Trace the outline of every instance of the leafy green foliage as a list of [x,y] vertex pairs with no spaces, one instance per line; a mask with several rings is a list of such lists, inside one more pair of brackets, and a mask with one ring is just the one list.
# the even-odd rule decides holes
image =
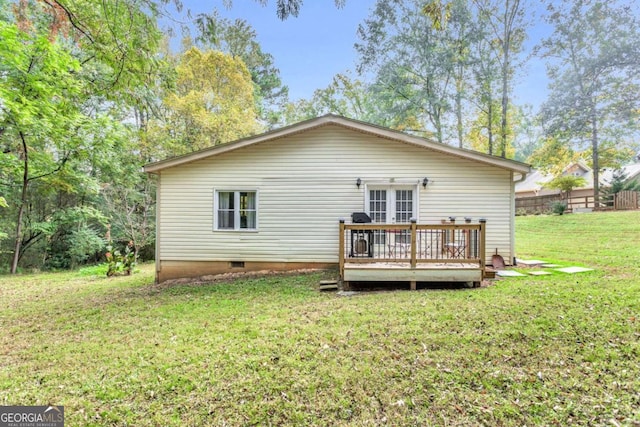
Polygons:
[[282,84],[279,71],[274,64],[274,59],[272,55],[264,52],[257,40],[257,33],[246,21],[238,19],[232,22],[226,19],[221,18],[215,10],[212,14],[198,14],[194,20],[199,32],[195,40],[200,48],[219,50],[243,61],[251,75],[255,87],[254,94],[256,109],[260,118],[271,126],[281,121],[278,111],[287,100],[288,88]]
[[[491,135],[498,135],[501,130],[501,120],[499,115],[494,113],[490,114],[482,110],[478,110],[478,115],[471,123],[468,134],[466,137],[470,147],[474,150],[491,154],[493,150],[492,146],[493,144]],[[505,158],[514,158],[516,155],[516,150],[513,144],[515,141],[515,133],[526,126],[524,112],[513,104],[509,111],[508,120],[510,126],[507,132],[507,144],[505,154]],[[490,111],[496,112],[500,110],[500,105],[496,99]]]
[[[377,100],[386,99],[385,109],[400,122],[415,120],[423,132],[429,131],[438,142],[457,140],[460,147],[469,145],[465,139],[470,133],[469,124],[474,121],[473,114],[486,118],[486,150],[491,154],[497,153],[506,158],[507,148],[515,138],[512,132],[516,127],[510,124],[507,115],[511,84],[524,37],[524,12],[520,1],[480,1],[468,2],[460,0],[420,2],[382,1],[377,2],[369,18],[358,28],[359,43],[355,45],[360,57],[358,72],[375,75],[372,87],[378,91]],[[496,150],[494,127],[488,123],[497,123],[500,144]]]
[[[122,182],[122,174],[115,170],[131,167],[137,174],[142,163],[135,153],[138,149],[122,114],[120,100],[133,100],[125,94],[131,85],[142,82],[134,73],[147,75],[150,69],[134,71],[137,65],[129,64],[113,70],[120,59],[126,62],[131,58],[124,45],[120,46],[122,57],[110,57],[116,62],[109,62],[96,49],[112,49],[106,45],[108,37],[129,37],[118,32],[129,17],[139,16],[130,9],[109,9],[108,5],[90,5],[95,9],[73,15],[102,26],[108,22],[88,13],[112,13],[110,17],[120,21],[104,39],[85,34],[81,37],[90,37],[92,43],[73,45],[78,40],[68,37],[76,31],[88,31],[89,27],[63,20],[70,17],[61,5],[41,9],[37,3],[20,3],[20,14],[15,23],[0,22],[0,64],[2,75],[0,82],[0,142],[2,149],[0,156],[0,175],[9,186],[2,193],[11,202],[0,220],[0,230],[13,238],[12,251],[8,247],[9,240],[1,241],[0,260],[12,253],[11,270],[16,271],[18,265],[53,268],[67,268],[92,260],[103,247],[104,221],[70,223],[73,212],[85,211],[99,205],[99,194],[102,182]],[[136,55],[137,62],[145,55]],[[81,3],[69,3],[70,8]],[[125,10],[132,16],[122,16]],[[139,45],[146,49],[152,45]]]
[[573,189],[581,187],[586,185],[586,181],[584,177],[571,175],[562,175],[556,177],[544,185],[546,188],[557,189],[566,194],[569,194]]
[[257,118],[253,96],[253,85],[250,74],[241,59],[216,51],[202,51],[195,47],[191,47],[180,57],[180,62],[176,68],[177,73],[175,90],[169,93],[165,101],[167,111],[164,120],[158,120],[153,123],[156,128],[151,130],[168,136],[168,143],[174,145],[168,151],[174,155],[181,154],[234,140],[255,133],[258,129]]
[[556,201],[551,204],[551,211],[555,214],[559,215],[563,215],[567,208],[567,204],[563,202],[559,201]]
[[[280,19],[284,20],[291,16],[296,17],[299,15],[303,2],[303,0],[276,0],[276,7],[277,15]],[[345,5],[346,0],[334,0],[335,6],[339,8]],[[257,0],[260,4],[265,5],[270,2],[267,0]],[[227,0],[231,4],[233,0]]]
[[110,277],[118,275],[131,275],[136,264],[136,257],[134,252],[132,251],[133,243],[131,242],[125,246],[123,254],[118,249],[114,249],[112,245],[107,246],[107,251],[105,255],[107,263],[107,270],[106,275]]

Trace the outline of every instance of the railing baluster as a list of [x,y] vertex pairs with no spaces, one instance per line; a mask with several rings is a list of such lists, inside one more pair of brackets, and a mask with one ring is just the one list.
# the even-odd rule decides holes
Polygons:
[[417,263],[416,256],[416,234],[417,224],[415,219],[412,219],[411,222],[411,251],[410,249],[411,255],[410,261],[412,269],[413,268],[415,268]]

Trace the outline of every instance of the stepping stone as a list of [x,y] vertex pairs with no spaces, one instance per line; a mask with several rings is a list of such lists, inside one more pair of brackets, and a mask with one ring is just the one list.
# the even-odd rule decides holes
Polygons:
[[561,267],[561,265],[555,264],[550,264],[544,263],[546,264],[542,264],[541,267],[546,268],[554,268]]
[[590,268],[580,267],[567,267],[563,268],[559,268],[555,270],[558,271],[565,273],[571,274],[585,272],[592,271],[594,270]]
[[343,296],[348,297],[358,295],[359,293],[355,291],[340,291],[336,293],[339,296]]
[[519,264],[521,264],[529,266],[534,266],[538,265],[545,264],[545,261],[539,260],[524,260],[518,259],[515,261]]
[[547,271],[531,271],[527,273],[535,276],[549,275],[553,274]]
[[525,275],[516,271],[510,270],[499,270],[501,271],[497,271],[496,274],[501,277],[525,277]]

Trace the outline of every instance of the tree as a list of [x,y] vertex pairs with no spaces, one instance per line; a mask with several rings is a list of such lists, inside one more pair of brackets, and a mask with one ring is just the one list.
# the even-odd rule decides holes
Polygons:
[[495,49],[495,53],[500,65],[501,97],[500,145],[499,149],[501,157],[506,157],[509,129],[508,119],[511,87],[514,73],[514,58],[521,50],[526,34],[526,22],[524,12],[524,3],[520,0],[474,0],[481,16],[491,29],[497,43],[491,44]]
[[62,171],[73,154],[80,148],[82,141],[75,137],[79,129],[87,124],[86,116],[82,114],[73,98],[79,95],[82,89],[76,75],[81,65],[66,52],[43,36],[31,36],[18,30],[17,26],[0,22],[0,63],[2,67],[0,86],[2,140],[4,145],[3,156],[12,157],[10,170],[5,169],[5,173],[19,182],[18,200],[11,200],[17,207],[14,252],[10,270],[15,274],[20,259],[23,236],[24,217],[29,201],[30,185],[39,180],[52,180]]
[[556,177],[544,185],[544,187],[553,189],[557,189],[561,191],[561,196],[565,199],[569,199],[571,191],[575,188],[578,188],[586,185],[586,180],[582,177],[571,175],[562,175]]
[[[140,177],[138,185],[108,185],[101,191],[105,202],[105,210],[109,217],[109,236],[112,240],[129,242],[134,251],[134,259],[138,259],[139,254],[142,249],[152,244],[155,240],[155,201],[153,196],[152,187],[155,188],[151,180]],[[141,186],[146,188],[139,188]]]
[[542,56],[548,59],[547,71],[551,80],[549,100],[543,105],[542,114],[545,131],[567,144],[579,146],[584,142],[590,143],[594,183],[594,197],[597,205],[599,198],[599,172],[601,168],[601,148],[604,141],[615,144],[610,138],[615,135],[620,136],[636,130],[640,108],[640,36],[638,19],[633,14],[631,5],[619,6],[610,2],[575,0],[567,5],[548,4],[548,21],[554,28],[552,36],[542,42],[540,49]]
[[[18,264],[27,262],[37,266],[66,267],[88,260],[90,255],[103,246],[104,223],[99,215],[77,216],[78,212],[97,212],[101,172],[113,165],[99,162],[110,152],[121,153],[115,145],[116,140],[130,140],[132,135],[118,121],[129,122],[128,109],[136,101],[136,86],[146,82],[158,65],[153,49],[160,37],[154,20],[135,7],[143,3],[131,1],[123,2],[117,7],[109,3],[99,4],[79,1],[59,2],[21,2],[15,3],[14,16],[3,20],[0,27],[0,116],[0,181],[7,186],[1,190],[9,205],[0,223],[3,230],[12,230],[13,246],[11,251],[0,251],[0,258],[11,252],[10,271],[17,272]],[[122,155],[133,154],[133,149]]]
[[[286,19],[291,16],[297,17],[299,15],[300,9],[303,3],[303,0],[277,0],[276,3],[277,16],[282,20]],[[344,6],[347,0],[334,0],[335,6],[339,8]],[[264,6],[268,4],[270,0],[255,0]],[[233,3],[232,0],[225,0],[230,7]]]
[[547,173],[557,175],[561,174],[568,165],[580,159],[580,154],[565,144],[560,139],[550,136],[546,136],[539,147],[527,158],[527,162],[532,164],[535,168]]
[[356,44],[356,49],[360,55],[359,72],[376,72],[376,80],[374,84],[381,92],[390,95],[392,111],[399,117],[417,117],[420,121],[427,120],[438,142],[444,142],[445,136],[446,117],[451,111],[450,93],[454,84],[454,58],[458,58],[456,43],[450,43],[449,33],[440,30],[418,1],[407,2],[379,0],[376,5],[371,17],[358,27],[358,33],[361,43]]
[[217,51],[201,51],[195,47],[191,47],[181,57],[176,70],[176,87],[165,99],[166,115],[163,121],[158,120],[154,123],[167,135],[174,146],[168,150],[169,154],[176,155],[231,141],[254,133],[259,130],[253,97],[253,86],[249,72],[241,60]]
[[[379,0],[371,15],[357,31],[362,43],[355,44],[360,57],[358,72],[375,73],[374,87],[381,88],[394,99],[390,105],[395,115],[415,117],[424,122],[423,129],[430,129],[437,141],[456,139],[459,146],[464,146],[470,112],[477,111],[488,117],[487,122],[492,124],[501,111],[500,125],[495,132],[494,126],[487,126],[487,148],[490,155],[497,151],[505,158],[514,127],[508,124],[509,99],[513,77],[517,67],[517,55],[521,50],[525,32],[523,3],[518,0],[476,0],[470,3],[461,0],[401,1],[385,1]],[[494,150],[494,133],[500,136],[500,146]]]
[[277,112],[286,102],[288,95],[288,87],[282,84],[279,71],[274,64],[274,59],[272,55],[264,52],[257,40],[257,35],[255,31],[246,21],[238,19],[232,22],[219,16],[217,12],[209,14],[198,14],[195,19],[198,34],[195,39],[198,46],[202,49],[210,49],[219,50],[243,61],[250,73],[255,87],[254,96],[258,114],[262,121],[272,127],[281,120]]
[[[478,33],[477,41],[472,47],[473,65],[471,70],[474,82],[473,87],[473,95],[470,101],[478,111],[478,115],[485,116],[485,124],[496,123],[496,118],[499,117],[500,110],[497,106],[496,101],[499,91],[497,87],[500,75],[500,69],[498,57],[496,55],[496,41],[490,34],[488,30],[489,26],[483,22],[489,19],[485,14],[478,14],[478,20],[480,25],[476,26]],[[492,156],[495,151],[495,130],[494,126],[486,126],[486,152]]]
[[151,0],[123,0],[116,2],[97,2],[90,0],[39,0],[35,2],[19,1],[16,6],[16,20],[19,27],[25,29],[31,28],[33,33],[48,34],[49,39],[54,42],[58,39],[75,46],[74,53],[82,66],[82,71],[93,74],[92,91],[112,99],[127,95],[128,89],[146,80],[153,73],[159,62],[155,55],[159,48],[162,36],[157,26],[157,18],[161,14],[157,3]]
[[454,82],[453,89],[456,134],[460,148],[464,146],[463,101],[467,98],[470,85],[470,78],[472,66],[476,60],[473,56],[472,46],[478,43],[481,29],[474,20],[467,1],[461,0],[453,0],[447,3],[442,3],[442,0],[434,0],[424,6],[422,11],[432,20],[432,27],[447,36],[443,40],[443,44],[449,52],[449,59]]
[[[469,142],[470,147],[474,150],[490,154],[492,154],[492,136],[499,132],[501,128],[501,120],[499,115],[490,113],[500,109],[500,104],[495,99],[494,106],[485,110],[480,109],[477,116],[471,123],[469,133],[466,138]],[[517,153],[513,144],[515,130],[514,126],[521,123],[523,119],[520,109],[512,105],[509,111],[509,127],[507,135],[507,145],[505,153],[507,158],[514,158]]]

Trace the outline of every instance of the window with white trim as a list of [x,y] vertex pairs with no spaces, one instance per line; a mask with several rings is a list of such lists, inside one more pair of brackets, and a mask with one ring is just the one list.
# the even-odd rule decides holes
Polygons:
[[257,230],[257,191],[244,191],[216,190],[214,193],[214,230]]

